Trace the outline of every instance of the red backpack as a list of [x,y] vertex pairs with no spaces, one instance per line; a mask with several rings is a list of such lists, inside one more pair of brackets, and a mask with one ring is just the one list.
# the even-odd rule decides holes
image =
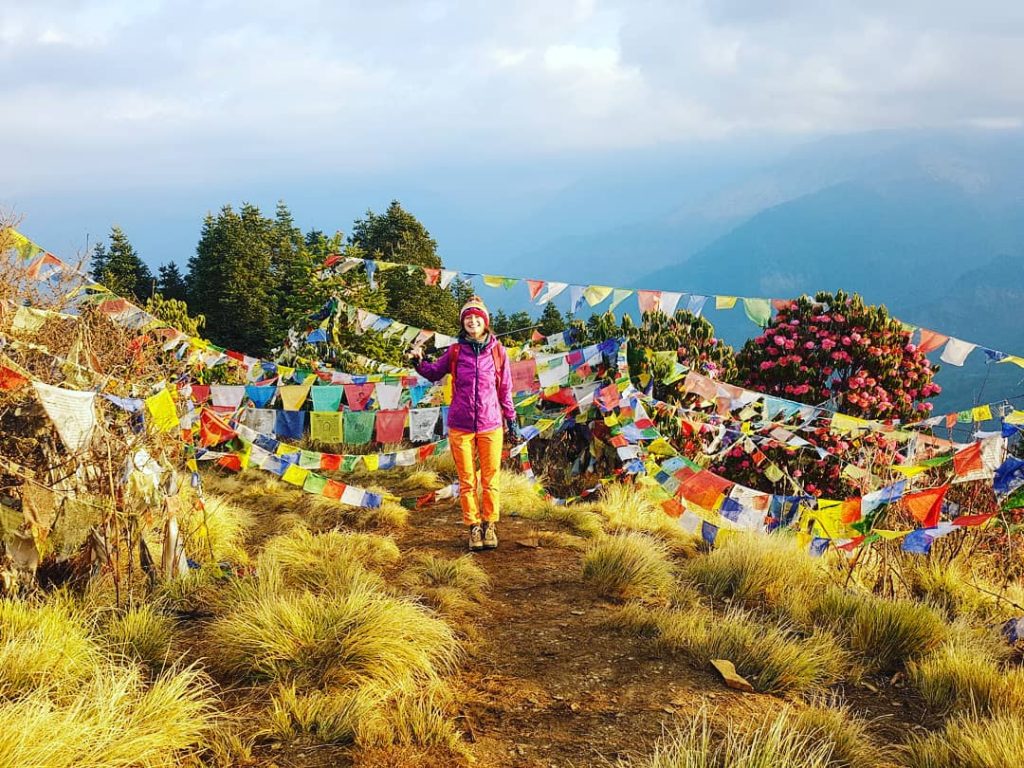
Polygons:
[[[500,388],[501,381],[504,371],[505,363],[507,359],[507,353],[504,347],[499,343],[494,343],[490,348],[495,367],[496,381],[496,386]],[[450,348],[449,359],[449,373],[451,377],[452,387],[454,393],[456,378],[455,374],[460,351],[461,343],[457,342]]]

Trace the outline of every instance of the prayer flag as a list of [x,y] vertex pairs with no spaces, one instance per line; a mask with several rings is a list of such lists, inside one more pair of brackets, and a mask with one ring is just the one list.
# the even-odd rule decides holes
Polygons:
[[935,527],[939,521],[943,502],[948,486],[943,486],[938,488],[930,489],[924,491],[908,494],[903,497],[903,503],[914,518],[928,528]]
[[926,354],[935,350],[942,346],[949,340],[949,337],[939,333],[924,328],[920,328],[920,338],[918,347],[921,352]]
[[82,392],[64,389],[39,382],[33,382],[33,386],[47,414],[67,449],[76,454],[87,447],[92,437],[96,422],[94,403],[96,392]]
[[296,385],[287,385],[279,387],[279,394],[283,408],[287,411],[298,411],[304,403],[312,387],[312,376],[307,383]]
[[966,359],[969,354],[977,345],[970,343],[951,337],[950,337],[939,360],[957,366],[963,366]]
[[744,298],[743,303],[746,316],[757,325],[762,328],[767,326],[771,318],[771,305],[768,299],[752,298]]
[[339,411],[328,412],[312,411],[310,415],[310,436],[313,441],[329,444],[343,443],[343,414]]
[[156,394],[145,399],[145,403],[155,428],[161,432],[167,432],[178,428],[179,420],[175,404],[169,389],[165,388]]
[[219,445],[235,437],[237,432],[216,416],[212,410],[204,408],[200,416],[200,446],[207,447]]
[[627,289],[619,289],[617,288],[613,290],[612,296],[612,300],[609,306],[609,311],[614,310],[620,303],[633,294],[633,290]]
[[726,310],[734,308],[737,302],[737,296],[730,296],[720,295],[715,297],[715,306],[716,310]]
[[377,413],[376,422],[376,439],[378,443],[397,443],[403,440],[405,423],[408,412],[405,408],[400,410],[382,410]]
[[638,306],[641,313],[652,313],[658,310],[660,306],[661,291],[651,290],[637,290],[637,296]]
[[256,408],[266,408],[273,399],[277,391],[277,386],[267,386],[247,385],[245,388],[245,394]]
[[300,440],[304,437],[306,415],[306,411],[292,411],[278,410],[273,412],[275,413],[275,422],[274,433],[279,437],[290,439]]
[[336,385],[322,385],[311,388],[312,407],[314,412],[336,412],[340,410],[344,387]]
[[374,393],[376,385],[373,383],[366,383],[362,384],[344,384],[345,400],[352,411],[361,411],[365,410]]
[[352,445],[363,445],[370,442],[375,422],[376,411],[345,411],[344,416],[344,425],[343,429],[346,442]]
[[531,301],[535,300],[540,293],[540,291],[544,288],[545,282],[540,280],[527,279],[526,282],[528,286],[529,294]]
[[976,442],[971,445],[961,450],[954,454],[953,459],[955,474],[959,477],[970,473],[970,472],[983,470],[984,466],[982,461],[981,446],[981,442]]

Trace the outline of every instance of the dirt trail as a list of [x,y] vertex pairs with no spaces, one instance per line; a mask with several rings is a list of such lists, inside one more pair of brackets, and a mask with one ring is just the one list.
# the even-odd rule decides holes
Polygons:
[[[530,539],[538,527],[534,522],[510,518],[500,523],[501,548],[473,555],[492,578],[490,601],[477,615],[478,644],[465,666],[463,680],[468,692],[460,727],[475,743],[473,750],[479,765],[525,768],[607,765],[632,753],[645,753],[666,728],[670,730],[681,714],[697,708],[705,700],[724,710],[776,707],[780,702],[768,696],[744,696],[728,690],[711,674],[697,671],[681,660],[658,656],[648,642],[600,626],[611,606],[580,581],[580,553],[572,548],[519,546],[516,541]],[[452,558],[465,553],[464,533],[454,506],[422,511],[409,529],[397,537],[402,550],[421,549]]]

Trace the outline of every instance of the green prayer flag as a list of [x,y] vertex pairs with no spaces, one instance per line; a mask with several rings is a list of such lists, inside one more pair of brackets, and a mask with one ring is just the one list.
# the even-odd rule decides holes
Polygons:
[[340,410],[342,398],[344,390],[343,386],[329,385],[315,386],[310,390],[313,406],[312,411],[331,412],[335,412]]
[[345,441],[352,445],[363,445],[370,442],[374,430],[376,411],[345,411],[344,416],[344,429]]
[[327,483],[327,478],[312,472],[306,477],[303,486],[303,491],[305,492],[320,495]]
[[748,298],[744,298],[743,303],[746,316],[757,325],[762,328],[767,327],[771,317],[771,304],[768,299]]
[[321,464],[321,453],[307,450],[300,450],[299,466],[308,469],[319,469]]
[[362,458],[360,455],[344,455],[342,461],[340,471],[348,473],[355,471],[357,465]]

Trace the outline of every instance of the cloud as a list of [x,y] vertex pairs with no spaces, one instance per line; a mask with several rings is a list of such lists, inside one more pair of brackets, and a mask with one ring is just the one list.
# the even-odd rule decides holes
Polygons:
[[1024,9],[1002,3],[844,1],[821,4],[758,0],[611,2],[575,0],[528,0],[514,4],[396,0],[374,4],[312,0],[208,3],[200,0],[51,0],[0,8],[0,93],[7,118],[0,125],[0,145],[10,148],[4,163],[5,183],[13,192],[269,178],[276,174],[364,172],[451,162],[603,151],[722,139],[814,135],[878,128],[971,126],[996,129],[1020,124],[1024,109]]

